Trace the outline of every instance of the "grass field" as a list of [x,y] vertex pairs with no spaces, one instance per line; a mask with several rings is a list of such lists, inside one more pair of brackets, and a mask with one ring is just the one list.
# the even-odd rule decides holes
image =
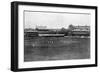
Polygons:
[[28,40],[24,40],[24,60],[25,62],[32,61],[40,61],[55,60],[64,60],[79,59],[86,59],[90,58],[90,38],[81,38],[65,37],[33,37],[32,39]]

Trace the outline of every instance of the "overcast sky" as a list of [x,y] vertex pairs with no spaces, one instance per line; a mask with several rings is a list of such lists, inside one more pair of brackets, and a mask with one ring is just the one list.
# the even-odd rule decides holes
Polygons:
[[61,27],[67,28],[69,28],[67,27],[71,24],[76,25],[82,25],[82,26],[86,25],[90,25],[90,16],[92,15],[84,14],[79,14],[65,13],[55,13],[41,12],[31,12],[25,11],[24,16],[25,14],[25,28],[35,28],[37,26],[47,26],[47,28],[53,28],[51,29],[59,28],[63,28]]

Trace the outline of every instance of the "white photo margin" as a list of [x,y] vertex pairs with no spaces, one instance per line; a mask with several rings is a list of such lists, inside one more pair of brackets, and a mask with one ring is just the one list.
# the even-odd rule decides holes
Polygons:
[[[18,39],[18,46],[19,44],[18,49],[18,68],[32,68],[45,67],[60,66],[68,66],[79,65],[94,64],[95,64],[95,9],[85,9],[81,8],[83,9],[79,8],[70,8],[64,7],[66,8],[60,7],[53,7],[43,6],[39,6],[23,5],[19,5],[18,8],[18,36],[19,34]],[[90,32],[91,37],[89,38],[91,38],[90,42],[91,40],[90,47],[90,52],[91,56],[90,54],[91,58],[90,59],[86,59],[74,60],[66,60],[50,61],[42,61],[24,62],[24,29],[23,14],[24,10],[35,11],[51,11],[55,12],[53,11],[58,12],[71,12],[90,13],[91,15],[91,25],[90,23],[91,29],[91,34]]]

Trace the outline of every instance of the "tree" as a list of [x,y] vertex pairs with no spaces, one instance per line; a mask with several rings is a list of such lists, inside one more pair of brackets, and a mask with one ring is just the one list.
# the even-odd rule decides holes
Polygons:
[[71,30],[75,29],[73,28],[75,27],[71,24],[72,25],[69,25],[68,29]]

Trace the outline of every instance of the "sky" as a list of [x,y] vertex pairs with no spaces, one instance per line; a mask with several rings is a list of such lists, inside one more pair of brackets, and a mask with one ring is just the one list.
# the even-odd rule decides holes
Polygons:
[[36,28],[36,26],[45,26],[49,29],[59,29],[63,27],[65,28],[69,28],[67,27],[71,24],[77,26],[78,25],[82,26],[86,25],[90,25],[90,16],[92,15],[88,14],[82,14],[76,13],[78,14],[74,13],[60,13],[46,12],[33,12],[25,11],[24,13],[25,17],[24,15],[25,18],[24,19],[25,23],[24,21],[25,25],[25,28]]

